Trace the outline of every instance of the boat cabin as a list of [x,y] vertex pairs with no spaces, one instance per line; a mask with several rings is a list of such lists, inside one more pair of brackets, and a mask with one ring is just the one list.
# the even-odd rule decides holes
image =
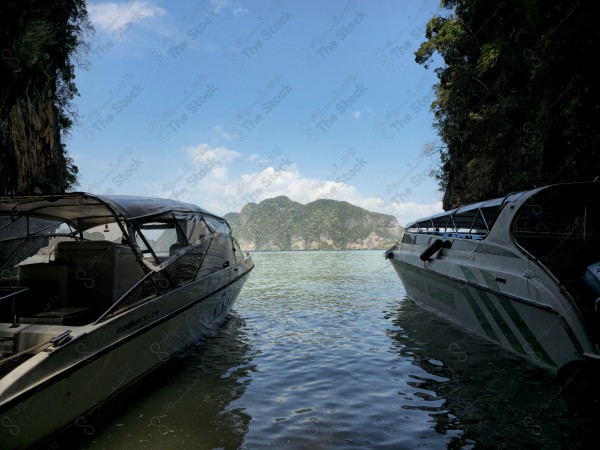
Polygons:
[[151,299],[227,267],[243,259],[243,255],[226,221],[196,206],[172,200],[124,196],[106,197],[76,193],[59,196],[27,197],[11,197],[0,204],[0,322],[11,323],[13,327],[27,323],[44,324],[79,325],[103,320]]

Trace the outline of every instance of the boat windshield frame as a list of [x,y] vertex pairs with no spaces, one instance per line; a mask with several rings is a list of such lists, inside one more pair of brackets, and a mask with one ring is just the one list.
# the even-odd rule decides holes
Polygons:
[[411,233],[435,235],[439,236],[472,239],[484,239],[491,231],[501,211],[508,203],[513,202],[522,196],[525,192],[516,192],[503,197],[466,205],[421,219],[408,224],[405,229],[406,232]]
[[[169,217],[178,229],[177,234],[181,237],[182,231],[177,224],[179,216],[195,216],[201,218],[213,235],[218,234],[231,236],[231,228],[225,219],[195,205],[171,199],[135,196],[102,196],[79,192],[56,195],[37,195],[9,196],[0,198],[0,243],[22,239],[57,237],[76,240],[93,240],[83,233],[112,224],[116,224],[121,234],[121,242],[132,249],[145,272],[148,268],[136,242],[134,234],[139,225],[157,219]],[[13,235],[5,236],[1,233],[20,220],[25,220],[23,228]],[[155,261],[154,270],[163,269],[173,259],[168,257],[168,263],[153,254]],[[6,268],[20,249],[20,245],[13,254],[5,260],[0,269]],[[46,228],[30,226],[34,219],[48,224]],[[190,236],[184,237],[182,243],[190,243]],[[57,231],[62,227],[62,232]]]

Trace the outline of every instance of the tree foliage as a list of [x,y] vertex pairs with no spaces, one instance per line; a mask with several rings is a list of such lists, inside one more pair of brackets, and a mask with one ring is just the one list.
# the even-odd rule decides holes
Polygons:
[[0,193],[57,192],[67,190],[76,183],[77,169],[66,153],[62,138],[72,125],[74,115],[69,109],[72,100],[77,93],[73,61],[78,51],[85,47],[83,38],[90,29],[84,0],[31,0],[27,1],[3,0],[0,9],[0,76],[3,81],[0,85]]
[[432,105],[440,137],[445,145],[441,152],[441,166],[436,175],[444,192],[444,208],[449,209],[465,203],[486,199],[545,184],[593,179],[600,170],[600,103],[594,59],[600,42],[600,32],[592,12],[593,3],[538,0],[442,0],[443,13],[431,19],[426,28],[426,39],[416,53],[416,61],[428,68],[435,54],[440,54],[444,64],[436,70],[439,81],[435,86],[436,98]]

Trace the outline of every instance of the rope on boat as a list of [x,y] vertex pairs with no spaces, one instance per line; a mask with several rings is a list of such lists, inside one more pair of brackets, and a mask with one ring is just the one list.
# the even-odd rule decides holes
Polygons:
[[51,344],[51,340],[48,341],[28,349],[22,351],[4,359],[0,360],[0,365],[1,365],[12,360],[16,360],[21,356],[24,354],[31,352],[31,351],[43,346],[48,346]]
[[55,345],[56,346],[62,344],[70,334],[72,331],[68,330],[59,335],[52,338],[46,342],[42,343],[30,348],[14,354],[9,357],[0,360],[0,365],[1,365],[12,360],[17,360],[21,356],[25,354],[29,353],[41,347],[47,347],[51,345]]

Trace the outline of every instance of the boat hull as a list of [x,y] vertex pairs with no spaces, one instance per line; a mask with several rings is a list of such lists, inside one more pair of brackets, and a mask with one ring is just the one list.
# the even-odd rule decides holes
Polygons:
[[[85,415],[132,384],[147,373],[215,333],[225,320],[253,266],[249,257],[234,266],[215,273],[144,304],[94,327],[72,328],[73,341],[50,353],[42,352],[32,358],[38,358],[37,365],[31,364],[31,379],[35,379],[37,372],[53,373],[49,377],[23,391],[0,407],[1,426],[0,431],[2,446],[6,448],[25,448],[48,439],[59,431],[71,426],[86,427],[86,433],[93,434],[93,426],[87,423]],[[21,380],[28,375],[20,373]]]
[[454,322],[470,332],[491,340],[503,347],[552,372],[559,372],[571,363],[592,362],[586,366],[597,369],[600,357],[600,217],[597,200],[600,193],[600,182],[575,182],[545,186],[455,208],[407,224],[400,242],[385,253],[403,281],[408,294],[417,304]]
[[[586,339],[576,335],[574,328],[582,328],[578,322],[575,327],[570,323],[573,319],[544,304],[532,301],[522,297],[511,295],[476,281],[490,279],[486,275],[466,277],[457,274],[482,272],[476,267],[456,266],[456,269],[434,270],[405,262],[395,258],[392,253],[388,253],[388,257],[406,289],[407,295],[419,306],[463,328],[468,335],[473,334],[489,340],[510,351],[551,372],[556,372],[561,368],[572,362],[585,360]],[[460,346],[459,342],[447,343],[458,350]],[[460,348],[460,352],[468,352],[468,349]]]

